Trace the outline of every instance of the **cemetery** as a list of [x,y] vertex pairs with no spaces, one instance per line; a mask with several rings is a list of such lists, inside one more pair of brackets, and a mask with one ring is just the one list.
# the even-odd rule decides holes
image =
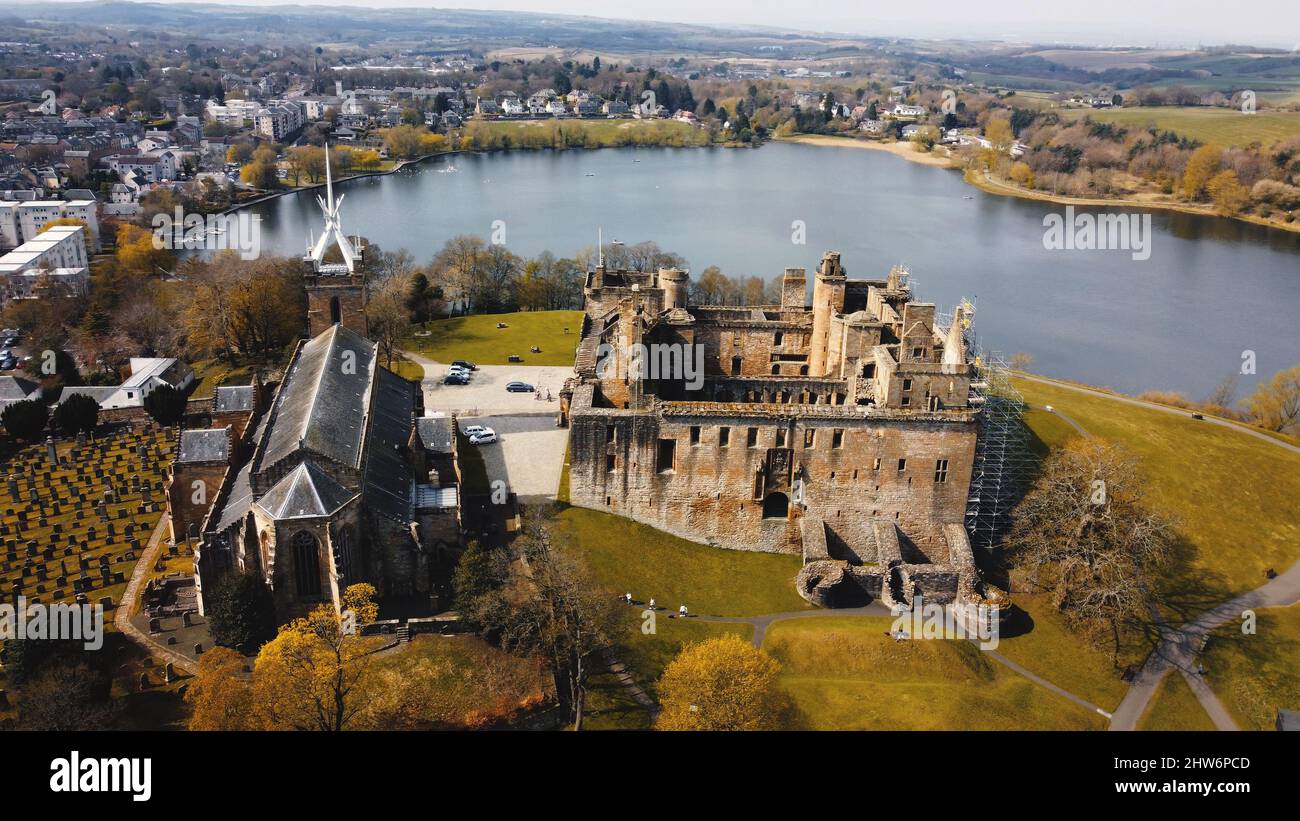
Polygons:
[[[114,610],[119,606],[128,581],[165,509],[165,481],[175,447],[173,433],[147,422],[100,428],[95,434],[48,440],[11,451],[3,466],[4,486],[0,491],[0,602],[16,605],[21,596],[27,605],[82,604],[104,606],[106,630],[111,632]],[[0,663],[6,653],[0,647]]]

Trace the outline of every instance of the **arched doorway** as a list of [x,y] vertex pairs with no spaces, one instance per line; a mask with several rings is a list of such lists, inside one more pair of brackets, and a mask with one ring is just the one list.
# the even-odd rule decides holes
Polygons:
[[331,325],[341,324],[341,305],[338,297],[333,295],[330,299],[330,309]]
[[318,597],[321,592],[318,539],[308,531],[300,531],[291,539],[296,592],[299,598]]
[[789,504],[788,496],[783,493],[777,492],[770,494],[764,498],[763,505],[763,518],[784,518],[788,516]]

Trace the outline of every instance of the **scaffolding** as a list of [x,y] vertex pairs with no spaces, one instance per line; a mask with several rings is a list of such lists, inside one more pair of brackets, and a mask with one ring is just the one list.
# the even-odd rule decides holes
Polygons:
[[982,356],[972,341],[974,372],[971,403],[981,406],[979,429],[965,519],[965,524],[973,547],[991,550],[1009,525],[1011,511],[1027,489],[1036,461],[1029,445],[1029,434],[1022,418],[1027,404],[1011,383],[1007,364],[997,352]]

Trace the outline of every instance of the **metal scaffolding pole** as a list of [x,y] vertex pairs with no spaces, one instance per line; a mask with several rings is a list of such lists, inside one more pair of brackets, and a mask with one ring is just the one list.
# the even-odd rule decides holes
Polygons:
[[982,409],[965,522],[972,546],[988,550],[994,548],[1010,523],[1011,510],[1027,489],[1037,459],[1029,448],[1029,435],[1023,420],[1025,401],[1011,383],[1006,363],[996,351],[988,355],[975,354],[976,381],[972,385],[972,393],[982,405]]

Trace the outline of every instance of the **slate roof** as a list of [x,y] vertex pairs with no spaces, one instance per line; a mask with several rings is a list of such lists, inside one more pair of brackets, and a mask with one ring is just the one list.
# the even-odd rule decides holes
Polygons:
[[182,431],[179,450],[175,462],[181,463],[228,462],[230,455],[230,445],[228,428],[213,428]]
[[411,520],[413,483],[410,472],[407,452],[414,423],[418,386],[387,370],[378,368],[375,380],[375,395],[371,404],[366,443],[363,492],[367,508],[373,512],[403,522]]
[[[210,531],[219,532],[226,530],[238,522],[250,511],[253,500],[252,496],[251,477],[252,461],[250,460],[237,473],[228,495],[220,511],[212,515]],[[255,439],[260,441],[267,426],[269,415],[264,415],[259,422],[255,434]]]
[[251,384],[246,386],[225,386],[216,388],[214,406],[214,412],[251,411],[253,406],[254,388]]
[[422,417],[416,420],[416,424],[419,438],[424,448],[432,452],[446,454],[451,453],[454,437],[452,419],[445,415]]
[[259,474],[303,447],[345,466],[360,467],[367,409],[371,404],[370,395],[372,372],[376,365],[376,344],[340,325],[334,325],[327,331],[303,344],[295,356],[276,395],[268,430],[262,442],[260,458],[254,468]]
[[279,520],[302,517],[325,517],[331,515],[357,496],[312,462],[303,462],[285,476],[255,502],[274,519]]
[[0,380],[0,401],[15,401],[24,400],[41,387],[38,383],[24,378],[12,376],[2,376]]

